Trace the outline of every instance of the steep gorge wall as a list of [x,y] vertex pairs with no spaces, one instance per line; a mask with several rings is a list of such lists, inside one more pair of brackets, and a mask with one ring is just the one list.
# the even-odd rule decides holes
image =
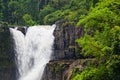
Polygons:
[[58,21],[60,22],[56,22],[56,26],[57,25],[55,30],[54,33],[55,38],[54,45],[54,58],[57,59],[76,59],[78,56],[82,58],[82,55],[77,55],[80,53],[77,53],[76,49],[77,47],[79,51],[80,49],[80,48],[76,42],[74,41],[77,39],[83,36],[84,36],[84,29],[83,31],[84,27],[81,27],[77,28],[73,25],[70,25],[70,22],[64,21]]
[[[75,41],[77,39],[84,36],[84,27],[81,27],[77,28],[73,25],[70,25],[70,22],[64,21],[59,21],[55,23],[57,24],[55,25],[57,25],[54,32],[55,39],[54,44],[54,54],[53,52],[54,59],[49,62],[46,67],[44,72],[43,79],[41,80],[70,80],[71,77],[74,70],[74,68],[78,67],[79,71],[82,71],[85,67],[88,64],[84,65],[84,63],[88,62],[88,60],[75,60],[79,58],[84,58],[83,56],[79,54],[81,49]],[[79,50],[79,51],[77,51],[76,50],[77,47],[77,50]]]
[[0,26],[0,80],[16,80],[16,74],[15,76],[16,72],[16,68],[14,60],[15,58],[14,59],[14,54],[12,40],[10,35],[9,28],[3,27]]

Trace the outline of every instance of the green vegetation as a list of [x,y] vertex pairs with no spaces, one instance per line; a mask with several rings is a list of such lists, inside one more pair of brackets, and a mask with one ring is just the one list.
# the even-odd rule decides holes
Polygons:
[[29,26],[34,25],[37,23],[31,19],[33,18],[28,14],[26,14],[23,16],[24,24]]
[[[85,32],[84,37],[81,38],[76,40],[76,41],[80,46],[82,48],[82,52],[79,53],[85,56],[90,57],[91,57],[95,59],[92,63],[90,63],[88,67],[83,70],[82,72],[76,71],[73,72],[74,76],[71,77],[71,80],[119,80],[120,78],[120,0],[0,0],[0,24],[5,23],[3,24],[16,25],[23,25],[30,26],[38,24],[53,24],[58,20],[66,20],[70,22],[68,23],[64,23],[63,25],[69,24],[73,24],[77,26],[78,27],[84,26]],[[59,68],[55,70],[59,70]]]
[[120,72],[119,74],[120,68],[120,1],[118,0],[102,0],[93,8],[92,8],[88,14],[82,18],[81,18],[77,24],[77,26],[84,25],[85,29],[85,33],[84,37],[77,40],[76,40],[80,45],[82,48],[82,54],[85,56],[90,56],[94,57],[97,62],[97,65],[93,64],[95,63],[89,65],[84,71],[80,73],[76,73],[76,75],[70,80],[119,80],[120,78]]
[[[91,1],[87,0],[24,0],[26,1],[22,0],[0,0],[0,21],[9,23],[9,25],[24,25],[29,26],[37,24],[53,24],[58,20],[62,19],[71,21],[75,22],[73,21],[77,21],[79,20],[81,15],[86,15],[89,11],[91,7],[95,5],[98,1],[99,0],[89,0]],[[27,16],[29,19],[29,20],[26,18]]]

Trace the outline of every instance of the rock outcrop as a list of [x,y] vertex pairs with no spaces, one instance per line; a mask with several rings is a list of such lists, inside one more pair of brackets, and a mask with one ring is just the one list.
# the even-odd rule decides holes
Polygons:
[[[43,79],[41,80],[70,80],[70,79],[73,74],[75,68],[77,67],[79,71],[82,71],[87,65],[88,60],[75,60],[78,58],[84,58],[83,56],[79,54],[79,53],[81,49],[75,41],[77,39],[84,36],[84,27],[81,27],[77,28],[68,21],[65,21],[64,20],[56,22],[56,27],[54,33],[55,38],[54,45],[54,55],[53,53],[54,59],[47,64],[44,72]],[[78,52],[76,51],[76,47],[78,51],[79,50]]]
[[75,70],[80,71],[78,72],[82,72],[86,67],[91,60],[89,59],[80,59],[82,60],[79,59],[77,60],[58,60],[54,61],[56,60],[51,61],[47,64],[44,72],[43,79],[41,80],[70,80],[73,75]]
[[[78,48],[79,48],[80,51],[80,47],[78,47],[78,44],[74,41],[77,39],[83,36],[84,34],[84,32],[83,27],[77,28],[73,25],[70,25],[70,22],[66,21],[58,21],[60,22],[56,22],[56,26],[57,25],[54,32],[55,39],[54,44],[54,59],[76,59],[76,57],[78,57],[77,53],[75,49]],[[81,55],[80,57],[82,57]]]
[[0,70],[0,80],[17,80],[16,75],[16,70],[15,66],[13,66],[7,65],[7,67],[1,67]]
[[5,27],[0,27],[0,80],[16,80],[16,72],[15,59],[14,61],[15,57],[13,56],[15,56],[13,48],[12,40],[10,34],[9,28]]

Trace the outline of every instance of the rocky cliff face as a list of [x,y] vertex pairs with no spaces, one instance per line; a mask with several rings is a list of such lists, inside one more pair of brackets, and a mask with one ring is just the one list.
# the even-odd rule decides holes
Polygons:
[[[54,59],[76,59],[77,55],[78,57],[76,50],[74,49],[78,48],[80,49],[79,50],[81,49],[79,48],[77,43],[76,44],[75,40],[83,36],[84,34],[84,32],[83,27],[77,28],[73,25],[68,25],[71,23],[69,22],[65,22],[67,21],[61,22],[60,21],[55,24],[57,25],[55,30],[54,33],[55,38],[54,45]],[[81,55],[80,57],[82,57]]]
[[[84,32],[83,27],[77,28],[73,25],[70,25],[70,22],[64,21],[60,21],[55,24],[57,25],[54,32],[55,39],[54,44],[54,55],[53,53],[54,59],[48,63],[45,69],[45,74],[44,72],[43,79],[41,80],[70,80],[71,77],[74,71],[74,67],[75,68],[77,67],[79,71],[82,71],[85,67],[87,65],[83,65],[88,61],[86,60],[87,61],[79,60],[74,60],[78,58],[83,58],[83,56],[78,53],[81,49],[75,41],[77,39],[84,36]],[[79,50],[77,53],[76,49],[76,47],[78,51]]]
[[55,61],[51,61],[47,64],[44,72],[43,79],[41,80],[64,80],[62,79],[63,75],[68,68],[69,68],[70,64],[72,64],[74,61],[73,60],[69,61],[62,60],[59,60]]
[[82,60],[79,59],[77,60],[58,60],[54,61],[56,60],[51,61],[47,64],[44,72],[43,79],[41,80],[70,80],[73,75],[74,77],[74,71],[77,71],[82,72],[86,67],[91,60],[87,59],[80,59]]
[[0,80],[16,80],[16,71],[14,59],[14,53],[13,49],[12,40],[10,35],[9,28],[4,27],[0,27]]

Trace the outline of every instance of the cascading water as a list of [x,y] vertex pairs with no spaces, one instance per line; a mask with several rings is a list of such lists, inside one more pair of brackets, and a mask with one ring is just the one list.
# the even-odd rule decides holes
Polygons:
[[55,28],[55,25],[51,26],[37,26],[29,27],[27,30],[26,35],[25,35],[20,31],[16,29],[10,28],[10,31],[13,37],[15,46],[14,48],[16,53],[15,56],[16,54],[16,62],[18,69],[19,73],[19,77],[18,80],[41,80],[44,70],[46,63],[48,63],[51,58],[52,51],[53,47],[54,39],[53,32]]

